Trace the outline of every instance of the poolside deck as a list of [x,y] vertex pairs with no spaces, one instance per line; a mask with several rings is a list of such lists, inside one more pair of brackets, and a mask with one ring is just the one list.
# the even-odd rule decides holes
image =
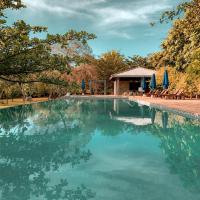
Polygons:
[[0,109],[2,109],[16,106],[20,105],[29,104],[40,102],[48,101],[48,98],[33,98],[32,101],[25,101],[25,103],[22,99],[22,98],[18,99],[13,99],[13,102],[10,98],[8,101],[8,102],[5,100],[1,100],[0,103]]
[[171,111],[178,112],[181,114],[192,115],[198,118],[200,118],[200,100],[191,99],[183,100],[171,100],[167,99],[155,98],[139,96],[135,96],[133,97],[129,97],[129,100],[135,101],[141,104],[142,104],[158,108],[163,109],[169,110]]

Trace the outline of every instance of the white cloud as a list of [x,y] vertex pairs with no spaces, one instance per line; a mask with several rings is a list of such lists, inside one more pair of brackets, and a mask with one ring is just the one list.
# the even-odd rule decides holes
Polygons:
[[[153,1],[145,0],[128,0],[125,2],[115,0],[64,0],[60,1],[56,0],[24,0],[24,1],[28,8],[34,10],[36,13],[40,11],[47,12],[64,17],[66,16],[75,17],[80,20],[84,20],[89,24],[90,28],[100,32],[105,31],[108,35],[112,35],[118,37],[122,37],[127,39],[131,39],[131,34],[125,31],[124,27],[125,28],[140,24],[149,23],[152,19],[154,15],[162,11],[171,7],[169,3],[172,0],[151,0]],[[90,19],[90,23],[86,20]]]
[[148,23],[151,19],[152,16],[151,15],[163,10],[169,8],[169,5],[147,5],[140,8],[123,8],[119,9],[119,8],[108,7],[103,9],[98,9],[94,11],[100,16],[98,17],[102,19],[100,25],[105,26],[114,26],[121,27],[125,26],[130,25],[141,23]]
[[68,13],[69,14],[74,14],[76,13],[77,15],[81,13],[78,11],[82,10],[87,9],[92,6],[95,5],[106,2],[106,0],[82,0],[84,1],[76,0],[73,1],[69,0],[58,1],[52,0],[23,0],[23,1],[27,7],[36,11],[41,10],[50,12],[58,14],[60,13],[64,14]]
[[77,12],[73,9],[68,9],[67,7],[63,7],[58,4],[59,5],[52,5],[47,3],[46,1],[42,0],[24,0],[24,2],[27,7],[28,8],[33,10],[37,12],[40,10],[46,11],[58,14],[74,14]]
[[130,34],[125,31],[111,30],[107,30],[106,35],[113,36],[114,36],[118,38],[126,39],[130,40],[128,39],[133,39],[134,38],[133,35]]

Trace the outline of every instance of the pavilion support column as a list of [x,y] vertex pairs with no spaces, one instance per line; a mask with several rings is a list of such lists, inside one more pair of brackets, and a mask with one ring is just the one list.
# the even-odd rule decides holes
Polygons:
[[104,95],[108,94],[107,93],[107,83],[105,79],[104,81]]
[[116,94],[114,95],[119,95],[120,91],[120,82],[119,78],[117,78],[116,83]]
[[115,79],[114,84],[114,95],[117,95],[117,81]]

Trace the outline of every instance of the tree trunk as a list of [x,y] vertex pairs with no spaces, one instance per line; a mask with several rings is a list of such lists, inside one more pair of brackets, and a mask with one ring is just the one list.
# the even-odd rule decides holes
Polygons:
[[26,97],[25,90],[24,92],[23,84],[21,83],[19,83],[19,86],[22,93],[23,99],[24,104],[25,103]]
[[3,89],[2,92],[0,94],[0,100],[2,100],[2,96],[4,91]]

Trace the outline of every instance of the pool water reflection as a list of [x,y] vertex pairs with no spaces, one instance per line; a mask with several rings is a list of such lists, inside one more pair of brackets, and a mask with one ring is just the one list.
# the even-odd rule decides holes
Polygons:
[[174,199],[179,200],[200,200],[200,122],[174,114],[158,110],[123,100],[83,100],[73,99],[71,100],[60,100],[31,105],[21,106],[0,111],[0,200],[58,200],[62,199],[75,200],[101,199],[122,200],[130,200],[134,199],[143,200],[153,200],[157,199],[168,200]]

